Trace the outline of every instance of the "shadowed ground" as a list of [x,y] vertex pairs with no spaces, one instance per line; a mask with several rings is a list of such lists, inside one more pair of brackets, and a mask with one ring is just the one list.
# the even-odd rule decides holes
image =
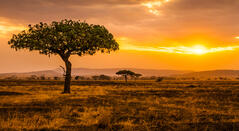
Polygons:
[[152,81],[132,81],[127,85],[122,82],[112,81],[83,81],[73,82],[72,91],[72,95],[60,94],[63,87],[60,81],[1,81],[0,85],[0,127],[5,130],[85,130],[237,130],[239,127],[239,81],[164,81],[161,83],[156,83]]
[[23,93],[15,92],[1,91],[0,92],[0,96],[9,96],[14,95],[12,96],[17,95],[25,95],[29,93]]

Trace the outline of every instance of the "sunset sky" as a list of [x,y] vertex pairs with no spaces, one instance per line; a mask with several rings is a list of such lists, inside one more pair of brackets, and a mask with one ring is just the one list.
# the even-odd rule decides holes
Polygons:
[[25,29],[28,24],[35,24],[41,22],[45,22],[58,21],[62,19],[69,19],[85,21],[89,23],[104,25],[113,34],[120,45],[120,50],[111,54],[98,54],[94,56],[86,56],[82,57],[76,56],[70,57],[74,67],[95,68],[134,68],[157,69],[190,70],[198,71],[203,70],[226,69],[239,69],[239,0],[0,0],[0,73],[5,72],[19,72],[32,71],[57,68],[65,63],[57,56],[51,56],[39,55],[38,52],[16,51],[10,48],[7,42],[13,34]]

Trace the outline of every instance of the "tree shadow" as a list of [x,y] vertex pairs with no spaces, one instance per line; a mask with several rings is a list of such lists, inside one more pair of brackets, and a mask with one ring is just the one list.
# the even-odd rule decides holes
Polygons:
[[21,95],[29,95],[29,93],[24,93],[14,92],[4,91],[0,91],[0,96],[8,96]]

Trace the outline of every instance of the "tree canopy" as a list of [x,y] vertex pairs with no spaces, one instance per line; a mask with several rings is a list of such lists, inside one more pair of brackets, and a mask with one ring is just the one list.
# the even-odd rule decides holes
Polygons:
[[15,48],[16,50],[25,48],[31,50],[29,51],[38,50],[42,54],[48,55],[53,54],[58,54],[66,57],[72,55],[78,55],[80,56],[88,54],[91,55],[95,54],[98,51],[110,53],[110,51],[114,51],[120,49],[118,44],[113,37],[113,36],[104,26],[98,25],[89,24],[85,22],[76,21],[70,20],[63,20],[59,22],[53,22],[50,24],[40,22],[40,24],[33,25],[29,25],[27,30],[25,30],[20,33],[16,35],[14,34],[11,40],[8,42],[11,46],[11,48]]
[[135,75],[135,73],[129,70],[121,70],[115,73],[118,75],[122,75],[133,76]]

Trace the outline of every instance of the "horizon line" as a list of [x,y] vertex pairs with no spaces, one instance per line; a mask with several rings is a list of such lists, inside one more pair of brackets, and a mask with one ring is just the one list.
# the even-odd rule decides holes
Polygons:
[[[169,69],[161,69],[145,68],[138,68],[128,67],[130,68],[119,67],[103,68],[95,68],[79,67],[75,67],[71,69],[86,69],[95,70],[93,69],[97,70],[110,69],[132,69],[147,70],[155,70],[170,71],[187,71],[196,72],[211,71],[239,71],[239,69],[216,69],[200,70],[189,70],[181,69],[183,70]],[[53,69],[48,69],[36,70],[26,71],[20,72],[22,71],[17,72],[19,71],[13,72],[0,72],[0,74],[6,74],[21,73],[29,73],[34,72],[49,71],[53,71],[61,68],[51,68]]]

